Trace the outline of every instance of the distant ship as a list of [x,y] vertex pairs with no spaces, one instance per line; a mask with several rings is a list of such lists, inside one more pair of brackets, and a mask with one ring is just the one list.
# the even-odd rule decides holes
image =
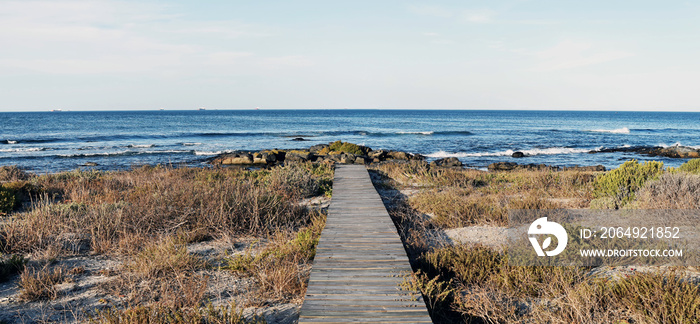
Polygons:
[[202,111],[207,110],[203,107],[200,107],[198,110]]
[[160,108],[161,111],[165,110],[165,108]]
[[61,109],[53,109],[49,111],[53,112],[60,112],[63,110]]

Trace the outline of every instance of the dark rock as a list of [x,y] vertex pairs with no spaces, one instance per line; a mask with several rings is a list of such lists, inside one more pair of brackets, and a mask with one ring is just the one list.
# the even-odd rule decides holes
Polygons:
[[449,157],[447,158],[442,158],[431,162],[430,165],[433,166],[437,166],[456,167],[461,167],[462,163],[458,158],[454,157]]
[[362,156],[357,156],[354,162],[356,164],[368,164],[370,162],[369,158]]
[[285,158],[285,162],[303,162],[312,160],[313,155],[311,152],[305,151],[293,150],[287,152]]
[[327,144],[318,144],[310,147],[309,150],[310,152],[317,153],[323,149],[330,146]]
[[590,151],[589,153],[607,153],[616,152],[635,153],[650,156],[660,156],[672,158],[700,158],[700,150],[690,147],[677,145],[669,147],[651,146],[638,146],[628,147],[606,148],[603,149]]
[[293,138],[292,141],[307,141],[307,140],[301,137],[295,137],[297,138]]
[[514,170],[518,165],[517,163],[509,162],[497,162],[489,165],[488,166],[488,170],[491,171],[507,171]]
[[391,151],[387,153],[388,157],[392,159],[403,160],[409,160],[410,156],[410,154],[405,152],[399,151]]
[[371,158],[374,159],[382,159],[386,158],[387,154],[388,153],[384,150],[372,150],[374,151],[369,151],[367,155]]
[[340,155],[340,161],[338,162],[345,164],[353,164],[355,161],[357,157],[356,155],[348,153],[344,153]]
[[512,154],[513,159],[514,158],[521,158],[525,157],[525,154],[524,153],[520,151],[517,151]]

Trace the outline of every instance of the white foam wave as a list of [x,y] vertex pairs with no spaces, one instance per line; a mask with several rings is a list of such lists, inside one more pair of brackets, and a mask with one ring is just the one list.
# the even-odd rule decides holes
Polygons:
[[17,144],[18,142],[19,141],[7,140],[7,142],[6,140],[7,144]]
[[622,128],[609,130],[603,129],[587,130],[590,132],[613,133],[614,134],[629,134],[630,132],[629,128],[625,127]]
[[0,152],[31,152],[44,151],[48,149],[46,148],[13,148],[11,149],[0,149]]
[[[474,153],[460,152],[453,153],[441,151],[425,155],[428,157],[435,158],[456,157],[458,158],[471,157],[502,156],[510,156],[516,151],[512,150],[504,150],[506,151],[492,152],[478,152]],[[542,155],[553,155],[568,154],[587,153],[591,150],[589,149],[558,147],[554,147],[550,148],[537,149],[523,150],[519,150],[527,156]]]
[[197,142],[193,142],[191,143],[182,143],[183,146],[195,146],[202,145],[202,143]]
[[154,144],[131,144],[126,147],[133,148],[151,148],[157,146]]
[[434,134],[434,131],[417,131],[413,132],[409,131],[398,131],[400,132],[396,132],[396,134],[408,134],[425,135],[430,135]]
[[231,153],[234,151],[229,150],[226,150],[222,151],[195,151],[194,154],[200,156],[210,156],[223,154],[227,153]]

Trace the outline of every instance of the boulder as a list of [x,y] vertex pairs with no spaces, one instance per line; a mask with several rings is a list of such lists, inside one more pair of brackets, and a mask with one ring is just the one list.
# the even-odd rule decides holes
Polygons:
[[368,164],[370,162],[369,158],[362,156],[357,156],[354,162],[356,164]]
[[449,157],[447,158],[443,158],[435,160],[430,163],[431,166],[437,166],[456,167],[461,167],[462,163],[458,158],[454,157]]
[[357,157],[356,155],[348,153],[344,153],[340,155],[340,161],[338,162],[345,164],[353,164],[355,161]]
[[317,153],[323,149],[329,146],[328,144],[316,144],[318,145],[314,145],[309,148],[309,151],[313,153]]
[[513,159],[514,158],[521,158],[525,157],[525,154],[524,153],[520,151],[517,151],[512,154]]
[[388,157],[392,159],[403,160],[409,160],[410,156],[408,153],[400,151],[391,151],[387,153]]
[[491,171],[507,171],[514,170],[517,166],[518,168],[518,164],[513,162],[498,162],[488,165],[488,170]]
[[253,158],[253,164],[271,164],[277,161],[276,156],[273,154],[266,152],[256,152],[252,154]]
[[307,140],[301,137],[296,137],[291,140],[293,141],[305,141]]
[[[249,164],[253,164],[253,156],[248,153],[232,153],[221,156],[219,160],[219,164],[228,165],[236,165]],[[216,160],[213,162],[216,163]]]
[[295,150],[291,150],[293,151],[288,151],[285,156],[285,162],[303,162],[312,160],[313,155],[311,152],[307,151]]
[[589,153],[601,153],[620,152],[635,153],[650,156],[660,156],[672,158],[700,158],[700,149],[696,149],[691,147],[677,145],[669,147],[653,146],[639,146],[627,147],[605,148],[603,149],[590,151]]
[[81,165],[82,166],[90,167],[99,166],[99,164],[94,162],[87,162]]
[[387,154],[388,153],[384,150],[378,150],[374,151],[369,151],[367,155],[368,155],[369,158],[376,159],[381,159],[379,160],[386,158]]

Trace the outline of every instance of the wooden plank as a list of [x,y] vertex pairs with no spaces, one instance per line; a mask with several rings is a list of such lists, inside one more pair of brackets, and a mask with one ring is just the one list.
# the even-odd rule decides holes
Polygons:
[[400,285],[412,271],[402,242],[391,219],[374,187],[363,165],[343,165],[336,167],[331,203],[328,209],[327,222],[318,244],[304,303],[301,309],[299,323],[432,323],[420,293],[401,290]]

